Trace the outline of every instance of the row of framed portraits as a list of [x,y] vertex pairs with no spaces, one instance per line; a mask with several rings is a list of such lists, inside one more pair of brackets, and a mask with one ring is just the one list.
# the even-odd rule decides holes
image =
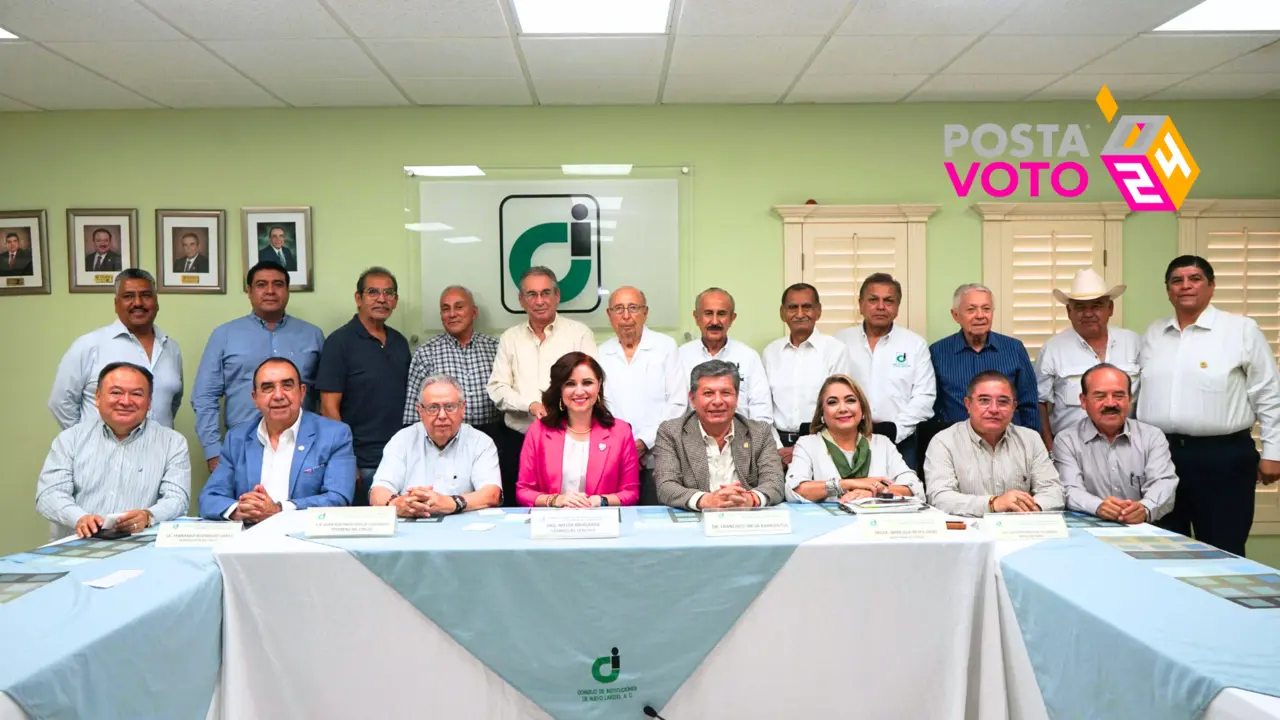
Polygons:
[[[220,210],[157,210],[155,214],[157,291],[169,293],[227,293],[226,211]],[[122,269],[139,266],[138,210],[134,209],[67,209],[68,290],[73,293],[112,292],[115,278]],[[241,208],[244,269],[268,258],[280,262],[288,271],[291,290],[308,291],[313,290],[314,243],[310,206]],[[45,210],[27,211],[0,211],[0,294],[51,294],[49,245]]]

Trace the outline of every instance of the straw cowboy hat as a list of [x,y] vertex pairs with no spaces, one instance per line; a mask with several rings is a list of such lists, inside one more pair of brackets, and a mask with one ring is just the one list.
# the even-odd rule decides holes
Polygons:
[[1072,300],[1084,301],[1107,297],[1113,299],[1117,298],[1125,292],[1128,286],[1121,284],[1107,289],[1105,280],[1091,268],[1086,268],[1077,272],[1073,279],[1070,291],[1065,293],[1058,289],[1053,289],[1053,294],[1056,299],[1065,304]]

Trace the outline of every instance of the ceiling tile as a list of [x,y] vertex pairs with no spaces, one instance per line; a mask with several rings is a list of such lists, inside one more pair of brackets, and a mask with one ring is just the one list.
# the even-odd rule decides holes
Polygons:
[[1213,73],[1194,77],[1150,96],[1154,100],[1195,99],[1249,99],[1261,97],[1280,90],[1280,73],[1226,74]]
[[292,79],[263,83],[274,93],[292,105],[300,107],[377,107],[409,104],[396,88],[384,77],[372,78]]
[[793,79],[813,53],[821,39],[817,37],[692,37],[683,35],[676,38],[668,73],[675,75],[737,75],[769,74],[775,76],[790,75]]
[[191,41],[170,41],[162,42],[51,43],[47,45],[51,50],[110,78],[127,85],[140,82],[174,80],[199,81],[227,80],[240,77],[237,72],[198,44]]
[[1280,72],[1280,42],[1267,46],[1240,57],[1214,69],[1215,73],[1221,72],[1238,73],[1257,73]]
[[786,102],[791,103],[813,102],[818,103],[894,102],[901,99],[930,76],[923,74],[816,75],[810,70],[800,81],[788,96]]
[[1027,0],[1012,15],[994,30],[992,34],[1011,35],[1060,35],[1132,34],[1148,32],[1203,1],[1198,0],[1068,0]]
[[1106,85],[1117,100],[1139,99],[1187,79],[1189,74],[1132,74],[1094,75],[1078,73],[1062,79],[1041,91],[1029,99],[1036,100],[1085,99],[1092,100],[1096,97],[1102,85]]
[[675,28],[680,35],[730,36],[782,35],[793,36],[823,36],[830,32],[850,4],[850,0],[797,0],[789,2],[784,0],[685,0]]
[[133,0],[0,0],[0,26],[28,41],[76,41],[95,42],[104,41],[183,40],[183,35]]
[[526,81],[522,78],[407,78],[398,81],[415,103],[426,105],[530,105],[532,101]]
[[255,40],[323,38],[344,38],[349,36],[317,0],[216,0],[138,0],[193,37],[203,40]]
[[1127,39],[1123,36],[1076,36],[1072,37],[1030,36],[986,36],[961,55],[946,69],[946,73],[971,74],[1021,74],[1068,73],[1118,46]]
[[1023,0],[984,0],[980,2],[964,0],[859,0],[850,15],[838,30],[837,35],[977,35],[986,33],[1017,7]]
[[521,37],[520,42],[526,63],[535,80],[544,77],[573,77],[586,71],[595,76],[651,75],[656,78],[661,75],[668,38],[661,37],[593,38],[561,38]]
[[103,109],[157,107],[154,103],[116,84],[102,78],[32,43],[21,42],[0,43],[0,93],[22,102],[45,109]]
[[260,88],[247,80],[238,76],[236,80],[206,81],[152,81],[140,83],[133,86],[137,91],[167,106],[175,108],[268,107],[282,107],[282,103]]
[[0,111],[33,111],[38,109],[2,95],[0,95]]
[[907,101],[999,101],[1018,100],[1042,88],[1057,79],[1057,74],[1011,75],[981,74],[941,74],[933,77],[909,97]]
[[416,40],[366,40],[366,46],[388,72],[397,78],[523,78],[512,42],[509,38],[444,38]]
[[1229,35],[1197,36],[1160,34],[1138,36],[1080,70],[1092,74],[1130,73],[1199,73],[1257,49],[1276,40],[1280,35]]
[[736,74],[732,75],[672,75],[668,77],[662,100],[663,104],[684,103],[744,103],[767,104],[776,103],[794,79],[794,76],[757,74]]
[[209,48],[244,73],[266,84],[270,81],[305,79],[323,80],[338,79],[383,78],[382,74],[353,40],[309,40],[253,41],[213,41],[206,43]]
[[547,105],[647,104],[655,104],[657,97],[659,79],[657,75],[645,76],[546,78],[535,81],[534,85],[540,104]]
[[974,40],[975,36],[838,36],[830,39],[809,68],[807,74],[835,75],[924,73],[931,74],[940,70]]
[[505,0],[432,0],[426,3],[419,0],[327,0],[328,4],[358,37],[367,38],[510,37],[510,32],[503,17],[500,3]]

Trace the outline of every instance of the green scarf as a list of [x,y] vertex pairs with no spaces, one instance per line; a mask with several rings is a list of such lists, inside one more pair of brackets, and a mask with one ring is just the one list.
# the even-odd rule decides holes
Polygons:
[[827,447],[828,452],[839,474],[841,479],[861,479],[869,476],[870,454],[869,442],[865,436],[859,435],[858,443],[854,453],[851,466],[846,458],[845,453],[835,442],[827,429],[823,429],[820,434]]

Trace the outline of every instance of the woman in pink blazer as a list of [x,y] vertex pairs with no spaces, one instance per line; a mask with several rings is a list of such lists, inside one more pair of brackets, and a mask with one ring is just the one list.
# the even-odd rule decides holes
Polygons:
[[604,372],[595,359],[581,352],[571,352],[560,358],[550,369],[550,384],[540,401],[547,412],[528,429],[523,447],[516,491],[518,502],[523,506],[579,508],[636,504],[639,493],[639,462],[632,430],[626,422],[614,418],[606,407],[603,394]]

